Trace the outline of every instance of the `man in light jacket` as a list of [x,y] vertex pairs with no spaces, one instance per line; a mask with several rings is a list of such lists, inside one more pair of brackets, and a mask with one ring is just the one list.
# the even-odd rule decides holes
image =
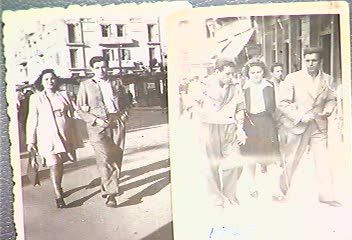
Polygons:
[[101,187],[102,197],[106,199],[106,205],[109,207],[116,207],[118,204],[116,197],[120,194],[119,187],[119,181],[123,155],[125,139],[125,119],[127,118],[125,94],[121,91],[121,81],[112,81],[107,78],[107,64],[105,59],[100,56],[95,56],[90,61],[91,70],[95,75],[91,78],[81,82],[77,97],[77,104],[79,109],[77,113],[87,124],[87,129],[90,142],[94,150],[97,164],[101,179]]
[[285,171],[281,178],[281,188],[284,194],[288,192],[294,173],[308,146],[310,146],[310,152],[315,162],[317,172],[319,188],[319,201],[330,206],[340,206],[340,203],[334,200],[332,185],[332,173],[329,167],[328,148],[328,118],[332,113],[336,105],[336,99],[334,91],[329,87],[332,82],[331,76],[323,72],[321,67],[322,59],[322,48],[308,48],[303,51],[305,65],[302,70],[289,74],[280,86],[279,107],[282,113],[281,122],[283,126],[287,131],[287,143],[283,152],[285,160]]
[[223,206],[226,204],[237,205],[238,201],[236,194],[237,181],[241,171],[239,144],[244,144],[246,140],[246,136],[243,130],[244,112],[243,95],[239,84],[233,84],[235,66],[233,62],[226,60],[218,59],[215,64],[215,69],[214,73],[208,76],[207,80],[199,94],[195,94],[196,100],[200,105],[194,112],[193,120],[199,120],[200,128],[199,136],[204,158],[208,167],[206,172],[207,186],[210,198],[211,205]]

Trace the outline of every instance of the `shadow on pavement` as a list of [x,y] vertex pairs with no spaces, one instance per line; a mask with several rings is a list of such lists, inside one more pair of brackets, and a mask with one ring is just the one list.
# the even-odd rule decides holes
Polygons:
[[119,207],[123,207],[135,205],[141,203],[143,198],[149,196],[155,195],[168,185],[170,184],[170,171],[168,171],[163,173],[152,176],[123,186],[121,188],[123,192],[128,190],[145,184],[149,182],[155,181],[156,179],[160,179],[138,193],[129,198],[129,200],[119,205]]
[[170,183],[170,171],[166,171],[166,172],[159,173],[155,175],[150,176],[146,178],[135,181],[131,183],[126,184],[121,186],[121,192],[123,193],[127,191],[141,186],[161,179],[165,179],[169,181]]
[[[64,174],[70,172],[74,171],[80,168],[84,168],[96,164],[95,159],[94,157],[90,157],[76,162],[68,163],[64,165]],[[48,168],[44,169],[39,171],[39,175],[40,181],[51,178],[50,177],[50,169]],[[25,176],[22,176],[22,187],[24,187],[30,184],[29,180],[27,175],[23,175]]]
[[[152,171],[157,170],[164,168],[168,168],[170,165],[169,158],[164,160],[163,160],[146,165],[142,167],[130,170],[122,171],[120,184],[121,183],[122,183],[136,177]],[[127,176],[129,177],[124,177]]]
[[[119,207],[134,205],[138,204],[142,202],[142,198],[147,196],[151,196],[159,192],[169,184],[170,184],[170,171],[168,171],[153,175],[146,178],[129,183],[121,186],[121,195],[126,191],[136,188],[149,183],[155,182],[149,186],[138,193],[129,198],[129,200],[121,204]],[[161,161],[150,164],[139,168],[126,171],[121,173],[121,178],[126,175],[129,177],[122,179],[120,183],[122,183],[142,175],[148,172],[165,168],[169,168],[169,158]],[[81,186],[64,192],[64,196],[67,197],[71,195],[76,192],[86,189],[92,189],[100,186],[101,182],[100,177],[94,179],[86,185]],[[100,189],[87,196],[68,204],[66,208],[71,208],[81,206],[88,200],[100,192]]]
[[[95,158],[93,157],[88,157],[90,158],[83,159],[76,162],[64,164],[64,174],[67,173],[75,171],[81,168],[84,168],[96,164]],[[135,148],[128,151],[123,155],[127,155],[139,152],[151,150],[151,149],[162,148],[168,147],[168,143],[164,143],[164,144],[155,145],[142,148]],[[50,170],[47,168],[39,171],[39,175],[40,181],[51,178],[50,177]],[[23,175],[25,176],[22,176],[22,187],[26,187],[26,186],[30,185],[30,183],[27,175]],[[130,170],[126,172],[122,172],[122,176],[120,177],[123,177],[124,173],[130,172],[132,171],[132,173],[127,173],[130,175],[135,175],[133,171],[137,170],[138,173],[139,169],[135,169],[134,170]],[[159,161],[158,163],[154,163],[150,164],[151,166],[155,164],[157,164],[158,166]],[[168,161],[168,160],[169,159],[161,161],[159,162]],[[150,165],[148,165],[144,167],[148,167]],[[149,171],[145,171],[143,172],[147,172]],[[167,166],[164,167],[168,167],[168,164]],[[160,168],[155,168],[158,169]]]
[[173,226],[172,222],[171,222],[167,224],[158,229],[149,235],[141,239],[142,240],[172,240],[173,238]]
[[80,199],[74,201],[66,205],[66,208],[72,208],[82,206],[84,203],[85,202],[96,195],[100,193],[100,190],[98,190]]

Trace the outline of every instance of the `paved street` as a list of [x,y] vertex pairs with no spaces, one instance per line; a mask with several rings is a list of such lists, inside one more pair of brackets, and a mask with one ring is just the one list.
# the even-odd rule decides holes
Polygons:
[[[54,196],[48,170],[44,169],[40,172],[41,186],[30,186],[25,176],[23,184],[25,235],[27,240],[48,239],[54,240],[71,239],[83,239],[88,240],[107,239],[135,240],[139,239],[150,240],[165,240],[172,239],[169,163],[167,115],[158,109],[140,110],[136,109],[131,112],[126,141],[126,148],[122,171],[121,186],[123,193],[119,207],[115,209],[107,208],[100,194],[99,180],[92,149],[88,144],[78,151],[79,161],[75,163],[66,164],[63,185],[66,197],[65,199],[68,209],[57,209],[55,205]],[[22,169],[26,169],[27,165],[23,164]]]
[[[128,126],[127,143],[122,176],[123,203],[116,209],[106,208],[99,192],[99,179],[91,148],[87,145],[78,152],[81,161],[74,164],[67,164],[63,185],[67,195],[66,199],[69,209],[56,209],[49,174],[47,168],[41,171],[41,187],[31,187],[24,176],[24,209],[27,240],[38,239],[82,239],[93,240],[97,239],[146,240],[172,240],[168,139],[168,128],[166,114],[162,114],[160,110],[133,110]],[[270,184],[260,172],[257,180],[260,194],[259,200],[248,198],[246,173],[241,177],[238,188],[240,207],[206,208],[202,196],[202,181],[193,169],[201,169],[202,161],[194,158],[190,161],[190,151],[184,151],[188,161],[180,161],[173,166],[183,180],[182,189],[177,186],[178,202],[174,203],[178,216],[185,217],[177,228],[183,232],[178,235],[178,239],[247,240],[259,239],[264,240],[300,240],[304,239],[325,240],[337,239],[342,240],[352,239],[352,203],[350,167],[338,154],[342,152],[341,145],[336,140],[331,142],[333,150],[331,154],[335,176],[336,196],[344,205],[340,208],[334,208],[318,203],[317,198],[314,163],[307,154],[303,159],[295,177],[290,199],[283,203],[271,202],[271,196],[264,193]],[[197,234],[201,234],[204,238],[193,238],[191,234]]]
[[[223,208],[206,205],[204,200],[207,199],[207,190],[204,184],[205,178],[201,173],[191,169],[201,169],[205,167],[204,162],[195,158],[194,161],[173,161],[174,170],[186,169],[178,176],[174,171],[172,180],[176,180],[178,184],[173,185],[173,191],[177,192],[180,198],[178,202],[173,204],[173,209],[179,213],[174,218],[175,225],[175,233],[179,239],[237,240],[303,240],[307,239],[322,240],[348,240],[352,239],[352,197],[350,156],[344,159],[341,155],[348,153],[337,140],[337,136],[330,136],[331,158],[331,164],[333,169],[335,184],[335,196],[344,205],[338,209],[318,202],[318,196],[314,162],[310,155],[306,154],[302,160],[294,177],[288,200],[281,203],[272,201],[270,192],[268,190],[273,183],[258,171],[257,178],[257,185],[259,193],[259,198],[255,199],[249,196],[248,189],[248,174],[244,171],[238,183],[238,197],[241,205],[235,207],[228,205]],[[186,143],[181,146],[192,145],[192,139],[182,137]],[[192,134],[193,124],[188,129],[184,123],[184,131]],[[188,198],[192,193],[197,194],[196,198]],[[180,159],[184,158],[187,154],[180,153]]]

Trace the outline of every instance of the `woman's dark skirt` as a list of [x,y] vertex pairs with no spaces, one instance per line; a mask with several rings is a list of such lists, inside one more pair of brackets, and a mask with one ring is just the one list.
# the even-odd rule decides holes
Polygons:
[[244,130],[248,138],[245,144],[241,146],[241,151],[242,155],[247,156],[252,156],[254,161],[258,163],[269,164],[274,163],[280,160],[278,134],[275,122],[271,114],[264,112],[257,114],[246,114],[244,125]]

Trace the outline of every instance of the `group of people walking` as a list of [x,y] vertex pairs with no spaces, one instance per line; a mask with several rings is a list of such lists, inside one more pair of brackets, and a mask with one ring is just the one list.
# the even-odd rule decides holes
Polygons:
[[330,206],[342,205],[334,199],[332,181],[332,174],[329,165],[328,145],[328,118],[336,108],[336,98],[334,90],[330,87],[332,80],[330,76],[322,71],[322,48],[308,48],[303,50],[304,64],[303,69],[287,75],[285,80],[282,76],[284,65],[277,63],[271,67],[271,79],[267,78],[267,69],[264,63],[258,59],[250,60],[244,67],[243,73],[245,81],[235,81],[235,64],[231,61],[219,59],[215,62],[214,72],[205,78],[190,83],[188,90],[188,100],[184,110],[191,118],[199,123],[199,141],[202,152],[202,157],[208,166],[206,176],[211,202],[216,205],[230,204],[235,205],[239,204],[236,192],[237,182],[243,170],[248,170],[251,182],[249,192],[250,196],[256,198],[260,195],[255,183],[255,178],[258,166],[264,175],[277,180],[272,182],[271,193],[273,200],[282,201],[288,198],[294,174],[304,154],[308,150],[315,162],[319,186],[319,201]]
[[83,145],[75,126],[75,118],[79,118],[86,122],[89,139],[94,150],[97,165],[101,179],[101,189],[102,197],[106,199],[106,206],[115,208],[118,204],[118,197],[120,193],[119,184],[125,137],[125,126],[128,116],[127,110],[128,102],[128,97],[120,81],[109,80],[107,76],[107,63],[104,57],[97,56],[90,59],[90,66],[94,76],[81,82],[76,101],[63,91],[59,91],[59,80],[53,69],[44,70],[34,84],[38,92],[30,97],[26,131],[27,151],[32,152],[38,152],[42,159],[44,164],[49,167],[55,194],[56,206],[60,208],[65,208],[64,193],[62,186],[64,162],[76,160],[76,149]]

